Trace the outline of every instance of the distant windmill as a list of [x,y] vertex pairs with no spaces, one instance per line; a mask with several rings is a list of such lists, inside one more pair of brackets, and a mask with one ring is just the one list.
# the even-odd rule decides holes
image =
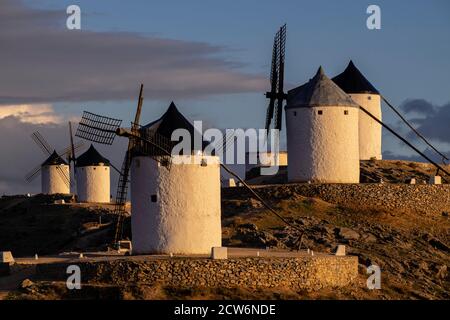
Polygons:
[[50,145],[41,134],[40,132],[36,131],[31,136],[33,140],[40,148],[48,158],[41,164],[32,169],[25,177],[25,180],[30,183],[32,181],[41,173],[41,192],[45,194],[51,194],[62,193],[66,194],[70,193],[71,180],[70,177],[70,165],[75,166],[75,150],[81,148],[84,144],[83,142],[73,143],[71,123],[69,121],[70,141],[70,146],[57,153]]

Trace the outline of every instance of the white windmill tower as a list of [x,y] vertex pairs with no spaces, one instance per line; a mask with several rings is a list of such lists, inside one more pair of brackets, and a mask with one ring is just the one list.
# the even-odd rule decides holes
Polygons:
[[[71,181],[70,176],[70,163],[73,162],[74,157],[71,155],[79,148],[83,145],[82,141],[74,145],[71,138],[71,145],[60,152],[56,152],[39,132],[35,131],[31,136],[35,142],[48,157],[44,162],[33,169],[24,177],[27,182],[33,181],[41,172],[41,192],[44,194],[70,194]],[[69,127],[71,131],[71,126],[69,122]],[[63,160],[66,156],[67,161]]]
[[[182,155],[174,155],[169,159],[170,163],[153,159],[159,154],[149,155],[136,153],[132,155],[131,174],[131,188],[133,251],[137,253],[165,253],[194,254],[209,254],[212,247],[221,247],[220,164],[218,157],[203,155],[201,151],[192,148],[190,154]],[[157,135],[169,141],[173,131],[177,129],[184,129],[188,131],[192,139],[196,133],[192,125],[177,109],[173,101],[161,118],[142,127],[143,134]]]
[[41,192],[44,194],[70,194],[70,169],[68,163],[58,155],[55,149],[52,154],[41,164]]
[[110,161],[102,156],[91,143],[90,148],[76,159],[75,168],[76,172],[77,190],[78,202],[102,203],[110,203]]
[[[343,72],[332,79],[340,88],[348,94],[356,103],[364,108],[381,121],[382,121],[381,99],[380,94],[376,88],[371,84],[357,68],[351,60],[347,67]],[[360,110],[359,115],[359,152],[361,160],[382,159],[382,125],[374,120],[366,113]]]
[[115,211],[118,217],[115,239],[116,245],[122,237],[123,219],[126,213],[124,209],[128,191],[129,176],[131,176],[131,225],[133,254],[169,253],[188,254],[209,254],[212,247],[221,246],[220,162],[218,157],[205,155],[199,150],[191,149],[188,155],[171,155],[172,147],[176,143],[171,141],[172,132],[176,129],[186,129],[193,139],[195,133],[192,125],[177,109],[173,103],[161,118],[143,127],[139,126],[139,122],[143,98],[141,86],[137,111],[131,129],[120,128],[121,120],[100,116],[85,111],[78,127],[77,136],[92,141],[105,144],[112,144],[116,134],[129,138],[129,144],[125,155],[117,190]]
[[288,159],[288,181],[304,182],[308,181],[326,183],[358,183],[360,174],[358,128],[359,108],[352,99],[325,75],[324,71],[321,66],[315,76],[306,83],[288,92],[287,104],[285,108],[286,112]]

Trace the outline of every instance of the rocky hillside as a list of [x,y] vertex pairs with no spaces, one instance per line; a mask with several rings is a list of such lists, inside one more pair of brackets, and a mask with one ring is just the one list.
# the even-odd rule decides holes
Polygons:
[[[436,168],[432,165],[428,163],[397,160],[369,160],[360,162],[360,181],[363,183],[378,183],[381,181],[391,183],[408,183],[412,178],[416,179],[416,183],[424,183],[429,181],[429,177],[436,174]],[[254,168],[246,174],[248,183],[257,185],[262,184],[278,184],[287,182],[287,167],[280,167],[279,173],[274,176],[260,176],[259,172],[259,168]],[[448,171],[450,171],[450,165],[444,165],[444,168]]]
[[[359,257],[361,281],[361,285],[350,288],[331,292],[319,292],[306,295],[312,297],[371,299],[375,298],[388,299],[450,299],[450,293],[450,222],[448,212],[432,214],[403,211],[399,212],[384,208],[374,209],[356,209],[329,203],[317,198],[309,198],[293,193],[288,188],[276,190],[270,197],[266,194],[264,196],[290,224],[300,229],[302,233],[285,224],[263,207],[258,200],[235,194],[233,198],[223,199],[223,224],[224,244],[230,246],[250,246],[262,247],[269,246],[294,249],[298,248],[300,234],[304,234],[301,248],[309,248],[316,251],[333,252],[338,244],[345,244],[349,253]],[[372,264],[380,265],[382,272],[382,290],[369,291],[365,288],[364,281],[367,277],[365,268]]]
[[[100,249],[105,249],[108,242],[112,237],[112,226],[114,218],[111,214],[111,209],[97,206],[85,206],[71,203],[71,197],[60,195],[50,196],[38,195],[33,197],[20,196],[0,198],[0,251],[12,251],[16,257],[27,256],[56,254],[65,251]],[[65,200],[66,204],[54,204],[55,200]]]
[[[345,244],[349,254],[359,256],[360,278],[357,285],[339,290],[320,290],[316,292],[295,292],[281,288],[252,292],[246,290],[217,288],[213,289],[168,287],[151,287],[134,284],[119,287],[112,284],[107,288],[88,288],[83,298],[99,297],[132,299],[155,298],[186,298],[190,299],[209,298],[302,299],[306,298],[353,299],[450,299],[450,223],[448,211],[400,210],[384,206],[366,207],[363,202],[357,207],[345,202],[337,204],[319,193],[318,196],[306,196],[297,192],[295,187],[281,186],[257,191],[291,224],[286,225],[265,208],[260,202],[237,188],[231,188],[223,191],[222,206],[223,244],[227,246],[256,247],[275,247],[296,250],[299,246],[302,233],[301,249],[309,248],[317,252],[333,252],[338,244]],[[17,256],[40,254],[55,254],[65,251],[85,251],[104,250],[112,238],[114,222],[110,209],[93,206],[82,206],[75,204],[54,204],[54,198],[38,196],[32,198],[22,197],[6,197],[0,199],[0,250],[11,250]],[[68,298],[72,297],[64,290],[64,284],[39,282],[33,284],[27,283],[10,298]],[[380,265],[382,273],[382,290],[367,290],[365,283],[367,278],[366,267],[372,264]],[[130,236],[128,218],[126,235]]]

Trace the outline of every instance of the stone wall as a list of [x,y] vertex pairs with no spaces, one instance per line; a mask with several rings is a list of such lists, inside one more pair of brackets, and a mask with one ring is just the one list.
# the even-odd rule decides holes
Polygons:
[[[292,198],[296,194],[307,197],[316,197],[331,203],[339,205],[357,208],[367,208],[384,209],[400,211],[412,211],[422,213],[435,214],[439,214],[450,211],[450,185],[420,185],[398,184],[368,184],[293,184],[277,185],[255,186],[255,190],[266,199],[287,199]],[[252,197],[245,188],[240,187],[236,188],[228,188],[223,190],[223,197],[241,198]]]
[[[92,262],[84,261],[73,262],[81,268],[82,283],[104,283],[122,285],[137,283],[158,284],[181,287],[224,287],[229,288],[236,287],[253,289],[264,288],[286,287],[294,289],[315,290],[326,287],[340,287],[348,285],[354,282],[358,274],[358,262],[357,257],[351,256],[340,257],[327,255],[319,255],[291,258],[239,258],[224,260],[214,260],[203,258],[167,258],[161,259],[149,258],[144,261],[136,259]],[[63,280],[67,278],[66,269],[69,264],[65,263],[37,264],[37,278],[51,280]]]

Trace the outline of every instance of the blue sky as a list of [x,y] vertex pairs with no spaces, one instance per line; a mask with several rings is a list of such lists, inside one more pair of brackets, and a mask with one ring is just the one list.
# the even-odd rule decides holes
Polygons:
[[[121,31],[181,40],[204,42],[227,48],[219,54],[235,62],[242,63],[242,69],[253,73],[268,74],[273,34],[282,23],[288,24],[286,80],[291,87],[301,84],[311,77],[319,65],[323,65],[328,75],[332,76],[342,71],[351,58],[380,91],[397,105],[407,98],[423,98],[437,104],[449,102],[450,82],[447,77],[450,73],[450,41],[446,40],[450,33],[450,3],[443,1],[289,1],[148,1],[141,0],[125,1],[114,0],[85,1],[46,0],[27,2],[35,8],[62,10],[69,4],[78,4],[82,10],[82,29],[99,31]],[[263,122],[265,101],[261,93],[249,93],[182,101],[176,101],[181,108],[193,116],[202,113],[205,119],[217,126],[222,125],[253,126],[257,124],[245,122],[243,117],[236,118],[236,112],[241,111],[256,121]],[[380,5],[382,16],[382,30],[371,30],[366,29],[366,9],[369,4]],[[148,107],[161,112],[169,101],[158,102]],[[108,105],[113,106],[122,117],[126,117],[122,107],[123,103],[113,102]],[[91,102],[90,108],[102,107],[102,103]]]
[[[5,44],[0,53],[2,68],[0,75],[0,129],[15,128],[27,139],[32,127],[20,131],[20,125],[2,124],[3,119],[16,105],[26,103],[32,117],[36,110],[52,110],[51,118],[76,118],[85,110],[121,118],[127,123],[133,117],[140,80],[145,83],[145,99],[141,122],[149,122],[160,116],[172,99],[190,120],[204,120],[206,125],[220,128],[263,127],[267,103],[263,94],[269,87],[268,78],[274,32],[283,24],[287,23],[286,68],[287,89],[300,85],[313,76],[320,64],[330,77],[342,72],[350,58],[382,94],[398,106],[411,99],[421,99],[435,109],[431,114],[406,113],[444,152],[450,153],[450,136],[445,131],[450,114],[450,2],[446,1],[255,1],[217,1],[71,0],[3,0],[0,4],[0,42]],[[67,5],[78,4],[82,11],[82,31],[70,31],[65,28]],[[385,133],[383,141],[383,151],[408,158],[413,153]],[[381,30],[366,29],[367,8],[371,3],[381,7]],[[407,134],[389,110],[384,108],[383,119]],[[12,179],[13,173],[0,173],[0,192],[2,180]],[[19,154],[27,154],[17,148],[16,154],[0,160],[11,161]],[[48,138],[56,144],[62,143],[54,134]],[[23,121],[23,114],[10,113]],[[0,148],[8,146],[0,139]],[[417,140],[420,150],[426,150]],[[45,108],[36,104],[46,104]]]
[[[319,65],[323,65],[330,75],[339,73],[351,57],[379,88],[394,100],[399,100],[414,93],[443,104],[448,101],[449,82],[446,78],[450,69],[450,42],[448,38],[450,31],[450,3],[443,1],[296,1],[150,1],[140,0],[124,1],[114,0],[86,1],[45,0],[27,2],[37,8],[63,9],[70,4],[79,4],[83,13],[83,29],[99,31],[123,31],[191,41],[200,41],[228,48],[227,57],[244,64],[246,69],[253,72],[267,73],[273,34],[281,24],[288,23],[287,64],[286,79],[294,85],[304,82],[312,75]],[[382,14],[382,30],[372,31],[367,29],[365,23],[367,16],[366,9],[369,4],[379,4]],[[423,86],[424,79],[433,79],[433,85]]]

